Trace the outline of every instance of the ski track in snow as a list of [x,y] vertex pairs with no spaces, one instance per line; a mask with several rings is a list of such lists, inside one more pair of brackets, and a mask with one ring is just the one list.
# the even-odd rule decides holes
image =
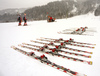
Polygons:
[[[52,56],[45,54],[51,62],[53,62],[59,65],[63,66],[72,70],[80,73],[85,74],[88,76],[100,76],[99,74],[100,66],[100,51],[99,47],[100,39],[100,17],[96,17],[91,14],[87,14],[87,15],[76,16],[71,18],[65,19],[58,19],[56,20],[57,22],[48,23],[46,20],[40,21],[36,21],[28,22],[28,26],[17,26],[18,22],[6,23],[0,23],[0,76],[69,76],[69,75],[63,72],[46,65],[36,60],[26,56],[12,49],[11,46],[14,45],[24,50],[29,52],[32,51],[24,48],[19,47],[18,44],[22,44],[24,42],[32,44],[35,44],[29,41],[32,40],[36,40],[36,39],[41,37],[52,38],[57,39],[62,38],[66,40],[70,38],[72,38],[76,41],[81,42],[91,43],[96,44],[95,49],[84,48],[80,47],[68,46],[77,49],[86,50],[94,53],[91,56],[93,57],[89,59],[81,57],[77,57],[77,58],[86,60],[91,61],[93,61],[93,65],[83,64],[85,63],[76,62],[61,58],[54,56]],[[58,32],[67,29],[82,27],[84,27],[86,26],[89,28],[95,29],[97,32],[94,33],[94,36],[79,35],[61,34],[56,33]],[[43,53],[36,52],[34,51],[36,55],[42,55]],[[38,44],[36,44],[36,45],[40,45]],[[73,52],[72,50],[71,52]]]

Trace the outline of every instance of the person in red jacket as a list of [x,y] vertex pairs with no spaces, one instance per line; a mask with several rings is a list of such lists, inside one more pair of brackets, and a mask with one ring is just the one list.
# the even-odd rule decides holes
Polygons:
[[18,27],[19,26],[21,26],[22,19],[20,14],[19,13],[17,20],[18,21],[19,21]]
[[56,19],[50,16],[48,16],[48,22],[54,22],[55,20]]
[[25,13],[23,18],[24,22],[24,26],[28,25],[27,24],[26,14]]

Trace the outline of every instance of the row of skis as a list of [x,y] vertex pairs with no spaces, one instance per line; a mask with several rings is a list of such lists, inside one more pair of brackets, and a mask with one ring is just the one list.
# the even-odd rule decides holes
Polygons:
[[57,32],[60,34],[67,34],[80,35],[86,35],[93,36],[95,34],[93,33],[97,31],[96,30],[86,27],[82,27],[78,28],[67,29]]
[[[94,64],[93,63],[92,61],[83,60],[78,58],[72,57],[71,57],[72,55],[77,56],[88,58],[91,58],[91,56],[93,53],[88,51],[78,50],[80,49],[69,48],[67,45],[78,47],[82,47],[85,48],[83,47],[87,48],[94,49],[96,44],[86,43],[74,41],[74,39],[70,38],[69,40],[65,40],[61,38],[59,39],[57,39],[47,38],[42,37],[38,39],[34,41],[35,40],[30,40],[31,42],[31,44],[27,43],[24,43],[17,45],[23,48],[26,48],[32,50],[32,51],[33,52],[28,52],[21,49],[17,47],[13,46],[10,48],[14,48],[13,49],[18,51],[26,55],[39,61],[42,63],[46,64],[57,69],[62,71],[72,76],[86,76],[85,74],[81,74],[77,72],[73,71],[69,69],[54,63],[49,60],[48,59],[44,54],[49,54],[47,55],[55,56],[67,59],[67,60],[71,60],[71,61],[84,63],[90,65]],[[35,51],[39,52],[44,53],[43,55],[39,56],[36,55],[33,51]],[[62,53],[67,54],[71,56],[67,56],[60,53]],[[38,46],[40,45],[38,44],[43,44],[43,46]],[[34,45],[32,44],[33,42],[34,44]],[[79,53],[83,52],[82,53],[82,54]],[[37,43],[38,45],[36,45]],[[75,53],[76,52],[78,53]]]

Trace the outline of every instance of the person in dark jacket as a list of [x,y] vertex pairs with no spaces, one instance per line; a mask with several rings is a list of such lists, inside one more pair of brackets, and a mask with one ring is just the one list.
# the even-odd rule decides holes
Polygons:
[[19,13],[17,20],[18,21],[19,21],[18,27],[19,26],[21,26],[22,19],[20,14]]
[[24,26],[28,25],[27,24],[26,14],[25,13],[23,18],[24,22]]

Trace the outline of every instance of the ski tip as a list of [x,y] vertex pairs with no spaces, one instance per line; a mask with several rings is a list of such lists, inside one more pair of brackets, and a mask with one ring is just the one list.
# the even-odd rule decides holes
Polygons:
[[13,47],[12,45],[11,48]]
[[30,41],[32,41],[31,39]]
[[91,65],[94,63],[91,61],[88,63]]
[[16,46],[11,46],[11,48],[14,48]]
[[29,41],[33,42],[35,41],[31,40]]
[[21,44],[25,44],[27,43],[23,43]]
[[91,56],[88,56],[88,58],[91,58]]
[[43,39],[45,38],[43,37],[39,37]]
[[39,38],[35,39],[38,40],[39,40]]
[[86,76],[88,75],[78,73],[76,76]]
[[37,40],[43,40],[38,38],[37,38]]
[[11,46],[11,48],[15,49],[16,47],[15,46]]
[[61,34],[61,32],[56,32],[59,34]]
[[93,54],[93,52],[90,52],[90,54]]
[[20,44],[18,44],[18,46],[23,46]]
[[94,44],[95,46],[97,45],[95,44]]
[[96,47],[91,47],[94,49]]

